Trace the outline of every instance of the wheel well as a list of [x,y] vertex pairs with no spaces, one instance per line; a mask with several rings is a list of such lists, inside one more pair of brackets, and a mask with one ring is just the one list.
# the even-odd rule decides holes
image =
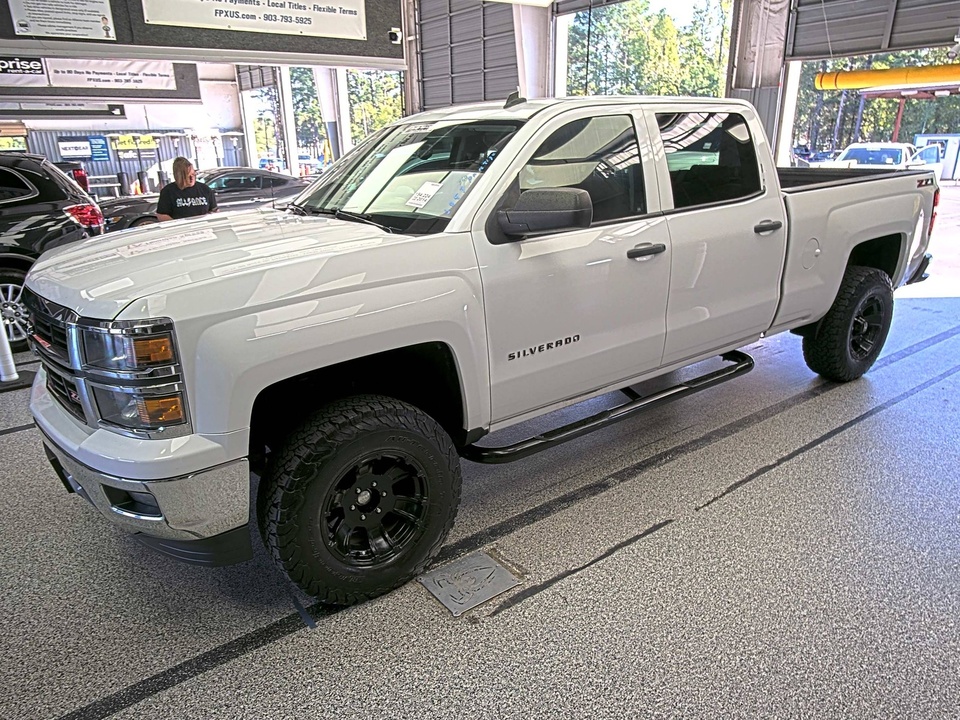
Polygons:
[[892,279],[894,278],[899,260],[903,237],[897,233],[872,239],[864,242],[854,247],[848,260],[847,266],[861,266],[879,269],[887,274]]
[[27,271],[32,267],[34,260],[28,257],[15,254],[6,254],[4,255],[0,255],[0,269],[5,268],[12,268],[20,270]]
[[406,402],[419,408],[441,424],[457,445],[463,444],[465,438],[463,407],[459,377],[453,353],[445,343],[430,342],[388,351],[322,368],[280,381],[262,390],[255,401],[251,421],[250,458],[255,465],[270,450],[275,450],[279,442],[310,413],[325,403],[345,397],[360,394],[381,394]]

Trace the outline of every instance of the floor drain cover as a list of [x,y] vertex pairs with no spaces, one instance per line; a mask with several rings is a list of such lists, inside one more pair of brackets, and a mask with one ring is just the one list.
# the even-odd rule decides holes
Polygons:
[[504,567],[484,553],[480,552],[467,557],[422,575],[419,580],[455,617],[459,616],[498,595],[520,584],[519,580]]

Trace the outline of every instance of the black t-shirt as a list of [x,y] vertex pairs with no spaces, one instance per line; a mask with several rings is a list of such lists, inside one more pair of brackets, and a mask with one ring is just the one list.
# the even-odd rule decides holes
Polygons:
[[214,191],[202,182],[196,182],[192,187],[188,187],[181,190],[175,183],[170,183],[163,188],[160,193],[156,212],[177,219],[199,216],[211,212],[217,208],[216,197]]

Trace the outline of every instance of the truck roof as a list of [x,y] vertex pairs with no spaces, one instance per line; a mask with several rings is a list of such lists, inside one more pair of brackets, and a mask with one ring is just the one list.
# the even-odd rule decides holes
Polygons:
[[746,104],[742,101],[728,98],[684,97],[660,96],[583,96],[559,98],[547,98],[526,100],[509,108],[504,108],[504,101],[495,101],[456,105],[434,110],[430,110],[404,118],[403,123],[434,122],[442,120],[461,121],[491,119],[519,119],[526,120],[545,109],[603,105],[646,104],[660,103],[665,101],[674,104],[701,107],[705,105],[726,104],[742,107]]

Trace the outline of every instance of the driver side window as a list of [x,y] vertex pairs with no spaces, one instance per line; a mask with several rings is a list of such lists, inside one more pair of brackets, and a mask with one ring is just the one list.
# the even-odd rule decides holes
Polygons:
[[520,192],[532,189],[557,188],[575,188],[587,191],[593,203],[593,224],[643,215],[646,211],[643,178],[636,134],[632,118],[627,115],[606,115],[572,121],[550,135],[520,171]]

